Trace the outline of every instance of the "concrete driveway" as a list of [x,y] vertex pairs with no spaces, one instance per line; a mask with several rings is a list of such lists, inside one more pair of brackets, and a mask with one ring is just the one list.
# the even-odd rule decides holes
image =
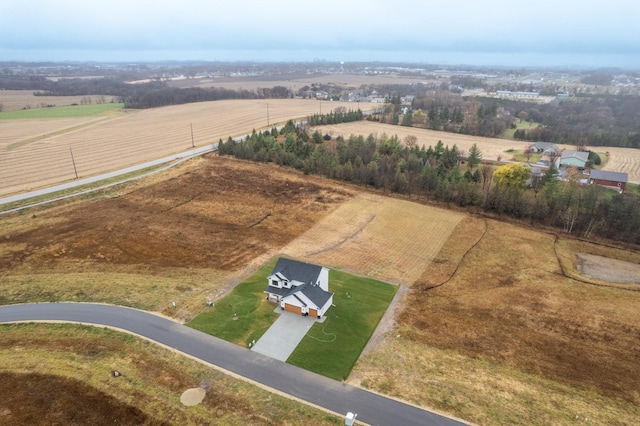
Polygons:
[[304,316],[281,310],[277,307],[276,311],[280,313],[280,316],[257,342],[252,348],[252,350],[275,359],[285,362],[314,323],[320,320],[308,316]]

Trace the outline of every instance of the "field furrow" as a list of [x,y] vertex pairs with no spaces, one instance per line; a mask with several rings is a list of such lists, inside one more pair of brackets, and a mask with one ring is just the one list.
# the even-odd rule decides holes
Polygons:
[[407,201],[392,199],[370,194],[361,194],[348,201],[283,249],[283,253],[312,262],[361,274],[388,282],[401,283],[414,283],[437,255],[441,247],[463,216],[453,212],[425,206]]
[[215,143],[230,136],[239,136],[294,118],[302,118],[321,111],[326,113],[338,106],[356,108],[354,104],[335,102],[321,102],[314,100],[235,100],[198,103],[131,112],[123,116],[19,146],[11,150],[5,149],[8,145],[70,127],[79,121],[57,120],[17,120],[0,123],[10,129],[0,141],[0,196],[62,182],[75,177],[70,152],[71,147],[79,177],[85,177],[130,166],[184,151],[192,147]]

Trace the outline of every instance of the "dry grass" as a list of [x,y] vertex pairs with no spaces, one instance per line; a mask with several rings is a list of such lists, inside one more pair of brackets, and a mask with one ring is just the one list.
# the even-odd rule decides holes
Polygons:
[[[530,142],[514,141],[495,138],[489,138],[415,128],[378,123],[374,122],[363,121],[360,122],[321,126],[320,131],[335,136],[341,135],[346,138],[352,135],[367,135],[372,134],[380,136],[384,134],[389,136],[396,135],[402,140],[409,135],[416,136],[418,145],[433,146],[440,140],[446,145],[452,146],[457,145],[460,150],[468,152],[473,144],[477,144],[484,158],[495,160],[500,156],[504,160],[510,160],[512,155],[505,151],[511,148],[518,150],[524,150]],[[602,147],[594,147],[593,149],[598,152],[609,151],[608,159],[602,170],[618,171],[628,173],[630,182],[640,183],[640,150],[628,148]],[[564,149],[575,149],[575,146],[567,145],[558,145]],[[603,161],[608,158],[604,155]]]
[[[396,317],[396,328],[356,364],[350,380],[390,395],[484,424],[570,424],[578,414],[597,424],[633,424],[640,414],[640,377],[637,373],[640,329],[640,293],[579,276],[577,253],[587,253],[640,264],[640,253],[560,238],[548,233],[366,193],[326,180],[293,172],[274,166],[208,156],[156,177],[92,199],[0,218],[0,296],[3,303],[50,298],[92,300],[110,296],[115,303],[139,304],[161,311],[174,296],[185,310],[177,315],[182,320],[196,313],[208,295],[220,292],[279,252],[384,280],[408,284],[412,287]],[[36,353],[24,370],[40,368],[47,345],[29,346],[22,353]],[[91,384],[90,366],[80,370]]]
[[[23,139],[31,139],[43,133],[42,128],[36,128],[33,134],[18,133],[18,139],[5,139],[4,144],[18,147],[2,152],[0,172],[0,195],[17,192],[71,180],[76,177],[69,149],[73,150],[74,160],[79,177],[85,177],[134,165],[184,151],[192,147],[192,127],[194,146],[204,146],[232,136],[239,136],[256,129],[267,127],[267,103],[270,126],[298,117],[305,117],[319,112],[320,105],[318,101],[289,99],[285,100],[236,100],[197,103],[131,112],[119,117],[45,138],[36,138],[30,143],[23,144]],[[322,112],[327,113],[339,106],[354,108],[354,104],[335,102],[323,102]],[[20,120],[23,126],[30,128],[29,120]],[[70,124],[66,122],[59,129],[63,130]]]
[[352,272],[388,282],[399,283],[413,282],[418,278],[436,256],[444,243],[463,215],[446,210],[426,206],[410,202],[372,194],[363,193],[346,202],[283,249],[283,253],[312,262]]
[[[217,297],[247,274],[255,270],[280,250],[351,196],[351,192],[339,185],[297,173],[288,173],[279,168],[210,156],[193,160],[164,174],[113,190],[88,200],[76,200],[54,207],[31,208],[28,213],[1,216],[0,224],[0,303],[55,300],[97,301],[114,303],[167,312],[179,320],[189,319],[204,307],[206,300]],[[170,301],[177,301],[180,310],[169,310]]]
[[[432,406],[469,420],[484,424],[572,424],[577,414],[597,424],[633,424],[640,414],[640,377],[637,373],[637,340],[640,335],[640,314],[636,308],[640,300],[640,292],[591,285],[564,277],[554,251],[554,236],[533,230],[488,220],[465,218],[456,229],[439,254],[439,261],[431,264],[420,279],[416,281],[396,322],[396,327],[374,351],[360,360],[352,374],[352,380],[382,392],[426,406]],[[588,249],[578,241],[560,248],[570,258]],[[610,257],[615,258],[620,251],[600,247]],[[640,263],[640,254],[627,253],[627,259]]]
[[[294,425],[304,421],[323,425],[340,424],[340,419],[319,410],[269,392],[148,342],[114,331],[85,326],[71,325],[24,324],[20,325],[0,325],[3,338],[0,342],[0,377],[15,381],[15,387],[8,387],[4,380],[0,392],[0,424],[90,424],[111,424],[118,418],[118,424],[209,424],[234,425],[238,424],[269,425],[277,424]],[[209,389],[202,403],[187,409],[180,402],[180,396],[185,390],[194,387],[203,387]],[[122,373],[120,377],[111,376],[114,369]],[[21,390],[27,382],[32,385],[29,389]],[[56,380],[47,379],[49,374],[55,374]]]

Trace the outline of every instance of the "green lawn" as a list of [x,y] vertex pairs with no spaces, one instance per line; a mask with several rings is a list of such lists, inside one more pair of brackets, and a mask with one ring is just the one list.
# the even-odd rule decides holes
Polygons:
[[504,139],[513,139],[514,134],[516,130],[523,129],[528,130],[539,127],[541,125],[538,123],[522,120],[518,118],[515,120],[516,128],[508,128],[503,131],[498,137]]
[[[328,310],[326,320],[322,323],[315,323],[286,362],[337,380],[347,377],[389,305],[397,290],[396,286],[371,279],[354,276],[340,271],[330,270],[329,281],[329,290],[335,293],[333,300],[334,306]],[[252,340],[258,340],[280,315],[274,312],[276,304],[266,300],[264,290],[267,284],[267,277],[272,271],[277,259],[273,259],[244,282],[236,286],[230,294],[217,301],[215,305],[189,322],[188,326],[237,344],[247,347]]]
[[10,111],[0,112],[0,120],[27,119],[71,118],[90,117],[99,116],[109,111],[123,108],[125,104],[119,103],[108,103],[104,104],[79,105],[71,106],[65,106],[42,108],[36,108],[24,110]]
[[337,380],[347,377],[370,338],[397,291],[397,287],[377,280],[358,277],[340,271],[330,270],[329,290],[335,293],[333,300],[334,306],[327,311],[327,319],[322,323],[315,323],[286,362]]
[[263,292],[267,284],[267,277],[274,268],[277,259],[273,259],[245,281],[235,287],[231,293],[216,302],[215,306],[211,307],[188,323],[188,326],[237,344],[247,347],[252,340],[258,340],[278,317],[274,311],[277,305],[266,300],[266,294]]

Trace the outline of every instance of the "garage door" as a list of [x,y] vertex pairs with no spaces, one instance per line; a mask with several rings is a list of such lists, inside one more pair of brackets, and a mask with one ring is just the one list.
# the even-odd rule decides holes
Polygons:
[[318,316],[318,311],[314,309],[310,308],[309,309],[309,316],[311,316],[315,318],[319,317]]
[[296,305],[285,304],[285,309],[286,311],[298,314],[301,314],[301,307],[295,306]]

